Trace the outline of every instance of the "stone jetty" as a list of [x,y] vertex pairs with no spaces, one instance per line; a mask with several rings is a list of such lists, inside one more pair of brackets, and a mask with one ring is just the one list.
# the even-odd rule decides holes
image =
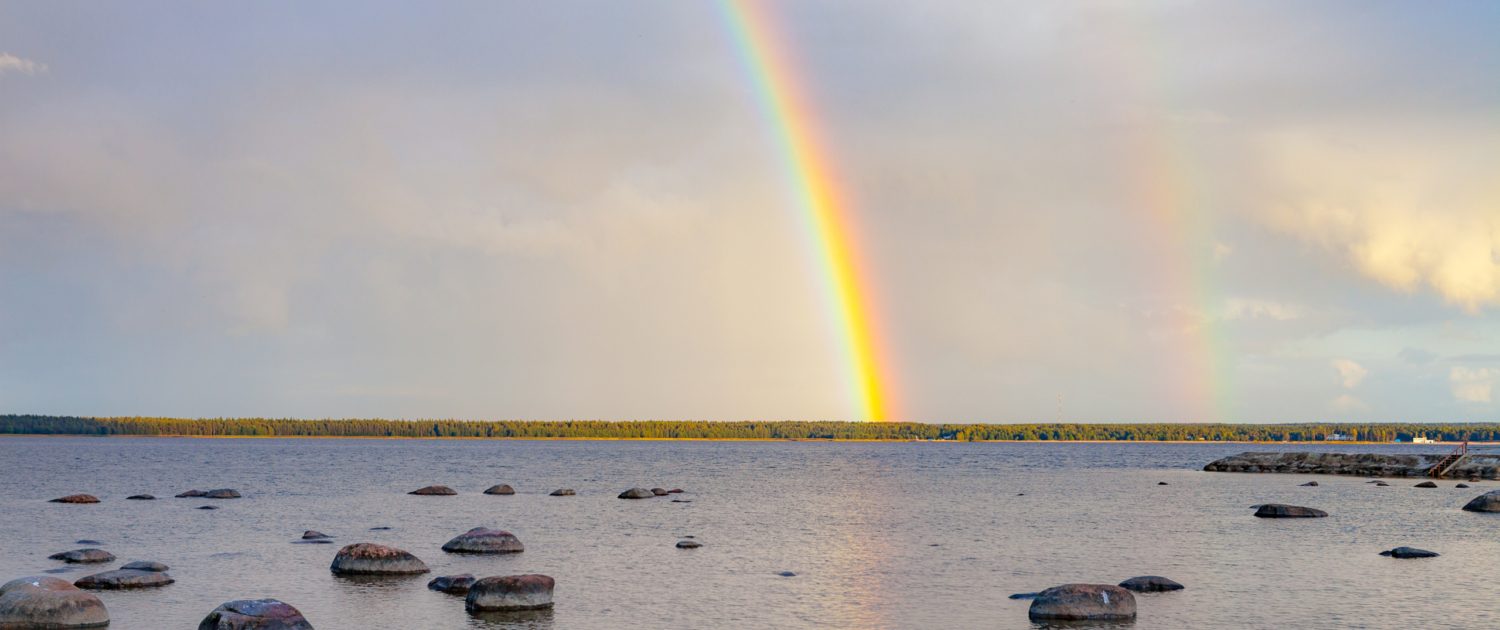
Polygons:
[[[1426,477],[1445,455],[1441,453],[1399,453],[1393,454],[1290,452],[1246,452],[1220,459],[1206,465],[1203,470],[1213,472],[1282,473],[1305,474],[1345,475],[1371,477]],[[1464,478],[1500,479],[1500,454],[1468,453],[1443,470],[1445,477]]]

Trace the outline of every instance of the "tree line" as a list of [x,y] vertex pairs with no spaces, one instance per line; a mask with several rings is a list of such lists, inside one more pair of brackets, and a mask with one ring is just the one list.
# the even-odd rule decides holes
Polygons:
[[601,421],[593,420],[537,421],[504,420],[496,421],[441,420],[223,418],[93,417],[24,415],[0,415],[0,434],[267,437],[523,438],[682,439],[909,440],[992,441],[1208,441],[1309,442],[1345,440],[1379,442],[1408,441],[1418,436],[1441,441],[1500,441],[1500,423],[1427,424],[1423,423],[1335,423],[1251,424],[1104,423],[978,424],[874,423],[831,421]]

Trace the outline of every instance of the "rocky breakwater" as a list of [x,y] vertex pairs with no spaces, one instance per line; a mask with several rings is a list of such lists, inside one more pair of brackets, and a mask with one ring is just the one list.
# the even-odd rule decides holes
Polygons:
[[1246,452],[1220,459],[1206,465],[1203,470],[1213,472],[1279,473],[1343,475],[1354,475],[1372,477],[1423,477],[1442,456],[1438,454],[1387,454],[1288,452]]

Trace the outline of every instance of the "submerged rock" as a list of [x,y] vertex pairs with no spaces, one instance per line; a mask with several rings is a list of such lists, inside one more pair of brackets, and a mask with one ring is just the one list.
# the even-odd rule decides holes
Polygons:
[[90,546],[98,546],[104,544],[101,542],[96,540],[88,539],[79,539],[81,540],[76,540],[74,544]]
[[95,548],[86,548],[57,553],[49,556],[49,559],[56,560],[60,560],[69,563],[97,563],[110,562],[116,560],[115,556],[104,550]]
[[357,543],[343,547],[337,554],[330,568],[333,573],[347,575],[417,574],[430,572],[428,568],[419,558],[403,550],[371,543]]
[[625,499],[644,499],[656,496],[652,491],[647,489],[636,487],[627,490],[618,495],[618,498]]
[[1159,486],[1161,486],[1170,485],[1166,482],[1158,482],[1157,485]]
[[781,577],[795,577],[797,574],[791,571],[782,571],[775,574]]
[[307,530],[302,533],[301,539],[306,540],[320,540],[333,538],[331,536],[315,530]]
[[97,497],[87,494],[74,494],[49,500],[49,502],[55,503],[76,504],[90,504],[99,503],[100,501]]
[[1031,592],[1029,593],[1015,593],[1008,596],[1008,598],[1013,600],[1034,599],[1040,594],[1036,592]]
[[508,531],[477,527],[455,537],[442,546],[442,551],[453,553],[491,554],[518,553],[523,551],[524,547],[517,537]]
[[672,499],[671,502],[674,503],[690,503],[693,501],[689,499]]
[[466,610],[470,612],[505,611],[517,611],[549,608],[553,606],[553,593],[555,582],[552,577],[538,574],[487,577],[476,581],[471,585],[465,601]]
[[1320,485],[1318,481],[1311,481],[1299,485],[1306,487],[1316,487]]
[[476,580],[475,576],[471,574],[459,574],[461,575],[440,576],[433,579],[426,585],[429,589],[450,594],[461,595],[468,593],[472,585]]
[[33,576],[12,580],[0,586],[0,628],[41,629],[101,628],[109,625],[109,615],[103,603],[97,596],[83,591],[65,580],[46,576]]
[[295,607],[275,599],[262,599],[258,600],[237,600],[224,603],[219,606],[200,622],[197,630],[314,630],[312,626]]
[[1459,482],[1455,486],[1455,488],[1470,488],[1469,484]]
[[448,496],[457,495],[456,491],[448,487],[440,485],[432,485],[409,492],[410,495],[433,496]]
[[219,506],[206,505],[200,506],[195,509],[204,510],[215,510],[219,509]]
[[216,499],[228,499],[241,498],[241,494],[237,490],[225,488],[210,490],[204,493],[203,498]]
[[199,498],[204,497],[206,493],[204,491],[193,489],[175,495],[175,498]]
[[1373,484],[1378,487],[1386,487],[1390,485],[1389,483],[1382,481],[1377,481]]
[[1264,518],[1292,518],[1325,517],[1329,515],[1325,512],[1314,508],[1281,504],[1264,504],[1259,506],[1254,516]]
[[156,500],[155,496],[148,494],[138,494],[126,497],[127,500]]
[[514,495],[515,491],[513,487],[507,484],[501,484],[492,486],[484,491],[484,494],[491,495]]
[[133,561],[120,567],[123,570],[131,570],[157,572],[164,572],[170,568],[163,563],[152,561]]
[[562,489],[557,489],[550,493],[550,496],[573,496],[576,494],[574,490],[567,488]]
[[679,494],[684,492],[684,490],[679,488],[675,488],[667,491],[668,494]]
[[1034,598],[1028,612],[1029,617],[1034,620],[1069,620],[1114,621],[1134,619],[1136,615],[1136,602],[1131,592],[1118,586],[1097,584],[1068,584],[1043,590]]
[[1185,588],[1182,584],[1170,579],[1160,576],[1139,576],[1122,581],[1118,586],[1134,592],[1159,592],[1181,590]]
[[163,571],[153,571],[122,568],[87,576],[75,581],[74,585],[80,588],[112,590],[157,587],[173,584],[175,580]]
[[1468,502],[1462,509],[1466,511],[1491,513],[1496,512],[1500,512],[1500,490],[1486,493],[1475,498]]
[[676,543],[676,547],[680,549],[695,549],[703,546],[701,542],[691,539],[684,539]]
[[1436,488],[1437,484],[1431,481],[1425,481],[1414,485],[1414,487],[1421,488]]
[[1421,558],[1436,557],[1440,555],[1439,553],[1411,547],[1402,546],[1389,550],[1380,552],[1378,555],[1401,559],[1410,558]]

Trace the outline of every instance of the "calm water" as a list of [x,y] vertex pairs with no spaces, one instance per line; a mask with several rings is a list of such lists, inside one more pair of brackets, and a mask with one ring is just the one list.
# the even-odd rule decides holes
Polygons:
[[[1029,628],[1027,603],[1006,596],[1068,582],[1115,582],[1134,575],[1161,574],[1188,585],[1184,592],[1139,596],[1138,628],[1308,627],[1465,628],[1500,626],[1500,605],[1492,586],[1500,560],[1500,516],[1460,512],[1465,501],[1500,484],[1487,482],[1470,489],[1416,489],[1406,480],[1381,489],[1354,478],[1206,473],[1197,469],[1214,458],[1248,449],[1242,445],[442,441],[4,438],[0,450],[7,476],[0,491],[0,579],[63,567],[45,557],[90,537],[124,561],[147,558],[169,564],[178,583],[161,589],[101,594],[118,629],[192,628],[215,606],[230,599],[274,597],[294,604],[321,630],[387,628]],[[482,576],[537,572],[557,578],[555,611],[518,618],[474,618],[464,613],[463,600],[424,588],[430,576],[465,572]],[[364,541],[395,545],[419,555],[435,571],[429,576],[355,583],[332,576],[327,567],[340,544]],[[460,557],[439,551],[445,540],[477,525],[510,529],[527,545],[525,553],[502,557]],[[1332,513],[1326,520],[1261,520],[1248,506],[1271,501],[1310,505]],[[618,500],[616,493],[635,485],[685,488],[691,503]],[[246,498],[227,501],[170,498],[181,490],[236,487]],[[1444,553],[1432,560],[1391,560],[1376,552],[1406,543]],[[44,502],[75,491],[97,494],[104,503],[79,507]],[[404,492],[438,482],[461,491],[457,497],[410,497]],[[306,528],[336,535],[338,545],[289,544]],[[515,485],[516,496],[484,496],[479,491],[497,482]],[[673,548],[681,535],[695,535],[707,546],[692,551]],[[72,569],[60,575],[73,579],[113,565]],[[559,486],[578,489],[575,497],[545,496]],[[124,501],[133,493],[155,493],[159,501]],[[1315,477],[1322,487],[1297,487]]]

